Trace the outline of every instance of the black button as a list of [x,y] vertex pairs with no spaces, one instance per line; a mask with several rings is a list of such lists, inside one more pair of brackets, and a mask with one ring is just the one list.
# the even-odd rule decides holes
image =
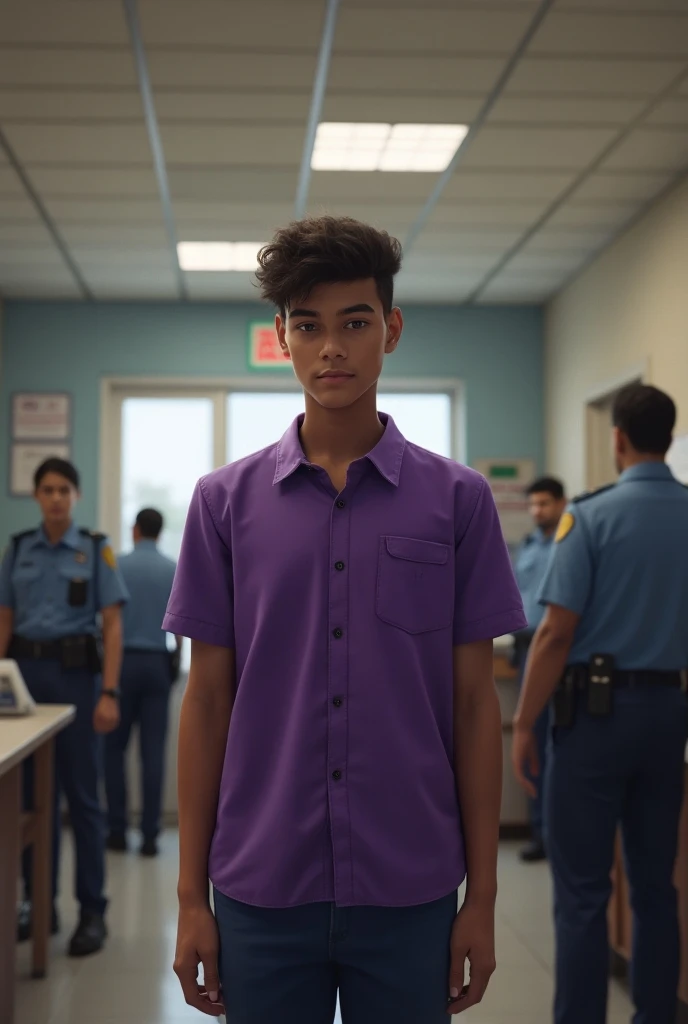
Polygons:
[[342,772],[338,770],[337,770],[332,773],[332,778],[337,781],[339,781],[342,777]]
[[347,503],[343,500],[340,499],[336,501],[336,507],[339,509],[343,509]]
[[339,571],[343,571],[345,567],[345,563],[342,561],[337,561],[335,564],[335,569]]
[[343,630],[340,628],[336,628],[333,630],[333,634],[334,638],[339,639],[343,637]]
[[341,698],[337,697],[336,696],[333,700],[333,705],[338,708],[342,706],[343,702]]

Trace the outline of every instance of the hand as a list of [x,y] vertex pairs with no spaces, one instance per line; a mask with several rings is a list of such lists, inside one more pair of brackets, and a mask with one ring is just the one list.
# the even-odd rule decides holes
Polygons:
[[[174,970],[180,981],[187,1004],[210,1016],[218,1017],[226,1012],[220,989],[218,968],[219,938],[216,921],[209,906],[205,904],[191,909],[184,908],[180,909]],[[203,963],[204,983],[198,983],[198,964]]]
[[112,732],[119,725],[120,719],[119,705],[117,699],[104,695],[99,698],[94,711],[93,724],[96,733],[105,734]]
[[[451,963],[449,983],[449,997],[448,1014],[458,1014],[482,1001],[492,974],[495,970],[494,906],[490,903],[472,905],[468,900],[457,916],[453,928],[451,942]],[[466,959],[470,966],[470,977],[468,986],[464,984]]]
[[532,729],[521,726],[515,723],[512,736],[512,763],[515,775],[517,780],[528,796],[534,799],[538,796],[533,780],[539,778],[540,768],[536,739]]

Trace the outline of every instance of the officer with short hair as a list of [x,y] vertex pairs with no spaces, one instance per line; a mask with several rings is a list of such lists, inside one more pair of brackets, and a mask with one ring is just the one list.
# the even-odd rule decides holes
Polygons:
[[[514,661],[519,673],[519,685],[522,685],[530,644],[544,614],[544,609],[539,600],[539,591],[549,563],[555,532],[566,505],[565,491],[562,482],[554,477],[546,476],[535,480],[526,490],[530,512],[535,528],[524,539],[516,553],[514,567],[517,581],[528,623],[526,628],[514,636]],[[549,728],[549,710],[545,709],[535,723],[534,731],[537,743],[540,772],[538,778],[532,780],[536,793],[530,804],[531,842],[520,852],[523,862],[537,862],[545,859],[546,853],[543,836],[543,784]]]
[[158,541],[164,525],[162,513],[147,507],[139,512],[133,530],[134,550],[120,558],[119,565],[131,598],[123,614],[124,654],[121,683],[121,723],[106,739],[105,773],[109,823],[108,848],[115,851],[126,851],[128,825],[125,756],[132,728],[138,723],[142,770],[143,811],[140,829],[143,835],[142,856],[157,856],[157,839],[160,827],[169,701],[172,684],[178,676],[182,638],[176,637],[176,651],[170,652],[167,647],[167,634],[161,627],[173,585],[176,563],[162,554],[158,548]]
[[[84,956],[101,950],[106,937],[104,881],[105,869],[105,834],[98,789],[101,764],[99,735],[115,728],[119,719],[119,677],[121,658],[121,632],[120,609],[128,595],[106,536],[79,529],[71,519],[79,494],[79,475],[72,463],[53,457],[44,462],[34,474],[35,496],[42,513],[42,525],[13,538],[0,565],[0,656],[15,658],[36,703],[73,704],[76,708],[75,721],[55,738],[56,768],[53,856],[53,899],[57,892],[59,853],[59,794],[66,794],[76,849],[76,897],[80,905],[80,919],[68,949],[71,956]],[[30,864],[25,857],[24,874],[27,901],[19,908],[19,939],[27,938],[31,933]],[[30,807],[33,775],[29,764],[24,795]],[[53,906],[52,932],[58,931],[57,913]]]
[[618,393],[613,410],[615,455],[620,477],[618,483],[574,501],[560,521],[551,562],[540,593],[548,609],[533,642],[524,688],[514,724],[514,766],[520,783],[532,793],[529,777],[537,760],[533,726],[548,699],[553,695],[554,729],[546,791],[547,846],[554,879],[556,942],[555,1024],[605,1024],[607,1004],[608,962],[607,908],[617,826],[622,827],[634,918],[632,993],[636,1008],[635,1024],[674,1024],[679,970],[679,928],[673,875],[682,802],[688,707],[683,684],[688,659],[688,492],[673,476],[665,461],[675,422],[675,406],[670,397],[652,386],[632,385]]

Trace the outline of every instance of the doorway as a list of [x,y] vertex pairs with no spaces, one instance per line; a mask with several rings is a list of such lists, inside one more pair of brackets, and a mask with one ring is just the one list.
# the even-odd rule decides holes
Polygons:
[[586,487],[589,492],[613,483],[618,475],[613,456],[611,433],[613,424],[612,419],[613,404],[619,392],[630,384],[643,383],[643,373],[636,373],[620,381],[589,400],[586,405]]

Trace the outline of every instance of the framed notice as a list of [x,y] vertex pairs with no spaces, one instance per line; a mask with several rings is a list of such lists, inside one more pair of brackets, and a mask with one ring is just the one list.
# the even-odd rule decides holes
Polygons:
[[71,395],[64,393],[39,393],[27,393],[15,393],[12,397],[12,438],[16,441],[45,440],[67,440],[71,433]]
[[41,442],[30,443],[26,442],[14,442],[11,447],[9,472],[10,472],[9,490],[12,497],[25,497],[32,496],[34,492],[34,485],[33,478],[35,471],[42,462],[51,457],[56,457],[69,460],[71,454],[70,445],[65,443]]
[[531,459],[476,459],[472,466],[486,478],[492,491],[506,542],[511,546],[518,544],[533,527],[528,508],[528,501],[524,491],[535,475],[535,462]]
[[249,371],[270,371],[290,369],[291,363],[281,350],[274,323],[249,323],[247,360]]

